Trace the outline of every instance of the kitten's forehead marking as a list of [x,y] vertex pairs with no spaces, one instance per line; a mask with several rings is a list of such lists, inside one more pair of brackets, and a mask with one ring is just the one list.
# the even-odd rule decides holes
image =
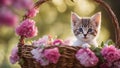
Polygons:
[[83,18],[81,19],[82,25],[82,27],[89,27],[90,22],[90,18]]

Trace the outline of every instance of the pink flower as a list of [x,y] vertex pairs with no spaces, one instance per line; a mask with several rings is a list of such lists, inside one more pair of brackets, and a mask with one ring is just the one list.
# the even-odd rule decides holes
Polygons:
[[19,57],[17,53],[18,53],[18,48],[16,46],[12,51],[10,58],[10,62],[13,64],[15,64],[19,59]]
[[54,48],[52,49],[46,49],[44,52],[45,57],[49,60],[49,62],[53,63],[57,63],[58,59],[59,61],[60,55],[58,48]]
[[117,61],[113,63],[114,67],[115,68],[120,68],[120,60]]
[[110,68],[108,65],[108,63],[104,63],[100,65],[100,68]]
[[0,0],[0,5],[10,5],[11,4],[11,0]]
[[1,7],[3,8],[0,8],[0,25],[5,25],[15,27],[18,21],[18,19],[17,15],[16,15],[10,10],[5,7]]
[[68,46],[72,45],[72,42],[70,40],[65,40],[62,45],[70,45]]
[[12,3],[15,8],[22,9],[31,9],[29,8],[33,7],[33,0],[12,0]]
[[28,19],[24,20],[16,29],[16,33],[21,36],[23,36],[27,38],[36,36],[37,34],[37,27],[35,27],[35,21]]
[[53,45],[59,45],[63,44],[63,40],[59,39],[55,39],[57,40],[54,40]]
[[76,57],[80,62],[83,66],[87,67],[91,67],[97,65],[97,64],[99,60],[98,59],[94,53],[95,52],[93,52],[88,48],[86,49],[81,49],[77,52],[75,56],[76,56]]
[[33,42],[33,45],[37,47],[41,47],[49,45],[50,40],[49,36],[44,36],[38,40]]
[[35,8],[32,8],[28,10],[26,14],[26,16],[31,17],[35,17],[38,12],[39,14],[39,10]]
[[41,65],[44,66],[49,64],[49,62],[45,57],[42,51],[44,50],[42,49],[36,48],[38,49],[33,49],[31,52],[33,56],[33,58],[34,58],[39,62],[40,62]]
[[63,46],[67,45],[71,45],[71,44],[70,40],[66,40],[64,41],[60,39],[55,39],[52,44],[53,45],[62,45]]
[[119,59],[120,59],[120,51],[118,49],[111,45],[111,46],[104,47],[101,52],[101,53],[105,60],[108,60],[106,61],[111,63]]
[[42,66],[45,66],[49,64],[49,62],[45,57],[41,57],[43,58],[40,58],[40,60],[38,60]]

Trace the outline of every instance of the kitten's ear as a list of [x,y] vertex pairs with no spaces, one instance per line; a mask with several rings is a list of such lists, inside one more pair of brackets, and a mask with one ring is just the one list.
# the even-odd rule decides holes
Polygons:
[[71,12],[71,20],[73,25],[74,25],[78,22],[76,21],[79,21],[80,17],[76,14],[77,13]]
[[101,24],[101,12],[99,12],[95,14],[91,17],[91,21],[93,24],[94,22],[97,27]]

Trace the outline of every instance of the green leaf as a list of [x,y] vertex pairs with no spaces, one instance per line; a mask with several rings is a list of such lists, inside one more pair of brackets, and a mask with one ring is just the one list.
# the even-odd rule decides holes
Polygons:
[[111,40],[106,41],[108,42],[108,45],[111,45],[116,44]]
[[[99,60],[100,63],[104,63],[105,61],[103,57],[100,52],[100,49],[99,52],[95,52],[95,55],[99,58],[100,62]],[[98,50],[98,49],[97,48],[97,50]]]
[[22,57],[19,61],[19,64],[23,65],[24,63],[24,59]]
[[92,44],[90,48],[93,52],[95,50],[96,48],[96,46],[95,48]]
[[104,42],[102,40],[101,47],[104,47]]
[[99,56],[101,55],[100,52],[96,52],[96,54],[95,52],[96,56],[100,57]]
[[100,53],[101,49],[102,48],[98,48],[98,47],[94,49],[95,54],[96,53]]
[[99,58],[100,62],[102,63],[106,62],[105,61],[102,55],[100,55]]
[[61,50],[60,48],[59,51],[62,55],[63,51],[62,48]]

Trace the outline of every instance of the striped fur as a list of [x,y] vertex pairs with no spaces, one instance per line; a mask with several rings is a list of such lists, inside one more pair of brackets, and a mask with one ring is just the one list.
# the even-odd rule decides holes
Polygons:
[[99,33],[100,29],[101,19],[101,13],[100,12],[95,14],[91,17],[82,17],[82,18],[77,15],[78,14],[72,13],[71,19],[72,17],[72,29],[74,34],[77,38],[77,41],[80,41],[78,43],[80,44],[75,45],[74,43],[75,46],[79,46],[85,43],[87,43],[91,45],[94,45],[96,48],[97,46],[96,38]]

